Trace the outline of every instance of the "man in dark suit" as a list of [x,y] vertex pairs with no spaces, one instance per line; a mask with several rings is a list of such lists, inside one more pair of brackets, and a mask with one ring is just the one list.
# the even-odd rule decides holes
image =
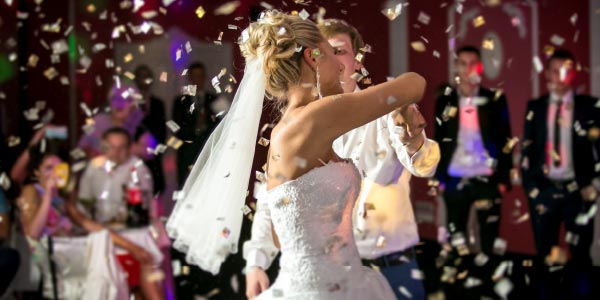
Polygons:
[[[512,166],[512,147],[506,147],[511,137],[511,131],[506,97],[501,92],[495,92],[480,86],[482,67],[480,53],[476,47],[466,46],[459,49],[456,54],[455,66],[457,71],[456,87],[446,87],[436,101],[436,117],[435,140],[439,143],[442,155],[435,177],[439,180],[446,211],[446,227],[450,236],[450,243],[453,247],[449,262],[458,254],[463,257],[470,254],[470,240],[479,239],[482,252],[491,257],[499,229],[499,224],[501,193],[505,191],[510,184],[509,173]],[[468,233],[467,226],[470,210],[475,205],[480,237],[473,237]],[[483,289],[494,294],[491,290],[490,270],[486,270],[480,277],[483,282]],[[452,265],[451,268],[456,268],[456,275],[471,267],[464,265]],[[490,269],[493,263],[487,263]],[[462,286],[462,282],[454,284]],[[469,275],[475,274],[471,270]]]
[[[549,93],[537,99],[529,101],[526,112],[522,152],[522,166],[523,183],[529,198],[530,213],[537,250],[538,266],[545,277],[539,277],[540,285],[536,285],[541,299],[588,299],[581,297],[589,296],[582,286],[593,287],[589,284],[591,268],[590,248],[593,234],[593,214],[590,210],[598,194],[591,181],[599,176],[600,166],[598,158],[600,147],[598,136],[600,131],[600,109],[598,99],[585,95],[576,94],[571,86],[576,73],[574,56],[566,50],[557,50],[548,60],[545,72]],[[567,231],[566,240],[569,244],[571,257],[564,274],[560,272],[549,272],[548,267],[564,263],[565,256],[558,246],[561,222]]]
[[184,144],[177,151],[177,167],[179,188],[183,187],[191,168],[210,134],[217,124],[216,111],[212,104],[216,101],[215,95],[210,93],[203,88],[206,80],[206,73],[205,66],[201,63],[197,62],[190,65],[187,72],[189,86],[196,89],[195,93],[193,92],[176,97],[173,108],[173,120],[180,126],[180,130],[176,132],[176,137],[182,140]]
[[[134,70],[135,80],[135,84],[143,98],[143,103],[139,106],[145,115],[139,127],[136,131],[135,135],[136,141],[146,130],[153,136],[157,143],[166,144],[166,120],[164,104],[162,100],[151,93],[151,88],[154,82],[154,75],[151,69],[146,65],[140,65]],[[146,159],[145,163],[152,173],[153,181],[153,189],[156,194],[163,192],[165,188],[165,183],[164,174],[162,166],[162,154],[159,154],[150,159]]]

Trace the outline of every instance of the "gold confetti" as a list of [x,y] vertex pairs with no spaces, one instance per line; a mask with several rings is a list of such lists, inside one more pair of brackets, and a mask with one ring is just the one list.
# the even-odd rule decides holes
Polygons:
[[383,236],[379,236],[376,241],[376,247],[379,248],[384,248],[386,244],[386,238]]
[[519,138],[517,137],[511,137],[513,138],[509,139],[503,148],[503,153],[507,154],[512,152],[513,149],[515,145],[519,142]]
[[426,50],[425,44],[421,41],[414,41],[410,43],[412,44],[411,45],[412,49],[418,52],[425,52]]
[[229,15],[235,11],[240,5],[240,1],[231,1],[221,5],[214,11],[214,15]]
[[44,71],[44,75],[48,80],[52,80],[53,79],[57,76],[58,76],[58,73],[54,67],[50,67]]
[[588,136],[589,140],[594,141],[598,140],[598,139],[600,136],[600,128],[598,127],[593,127],[588,130]]
[[474,19],[473,20],[473,26],[476,28],[483,26],[485,23],[484,17],[480,15]]
[[198,18],[201,19],[205,14],[206,13],[203,7],[202,6],[198,6],[198,7],[195,12]]
[[39,57],[37,55],[33,54],[31,54],[28,59],[28,66],[33,68],[34,66],[35,68],[39,60]]
[[258,142],[259,145],[266,147],[268,146],[270,141],[268,139],[261,137]]
[[167,142],[167,146],[171,147],[176,150],[183,144],[183,141],[173,136],[171,136]]
[[494,40],[490,38],[491,39],[484,39],[482,44],[482,48],[486,49],[487,50],[493,51],[494,49]]
[[401,13],[403,5],[400,3],[391,8],[387,8],[382,10],[381,12],[391,21],[395,20]]
[[190,267],[186,265],[184,265],[183,267],[182,265],[181,274],[184,275],[189,275],[190,273]]
[[133,61],[133,55],[130,53],[129,53],[125,55],[123,59],[125,63],[129,63],[132,59]]
[[19,136],[9,136],[8,141],[8,145],[9,147],[13,147],[19,145],[21,141]]

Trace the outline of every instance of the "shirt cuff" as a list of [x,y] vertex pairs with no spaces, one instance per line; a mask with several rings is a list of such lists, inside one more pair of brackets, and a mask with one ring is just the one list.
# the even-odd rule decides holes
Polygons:
[[253,249],[248,252],[246,258],[246,267],[259,267],[265,270],[268,268],[269,262],[267,255],[262,251],[257,249]]

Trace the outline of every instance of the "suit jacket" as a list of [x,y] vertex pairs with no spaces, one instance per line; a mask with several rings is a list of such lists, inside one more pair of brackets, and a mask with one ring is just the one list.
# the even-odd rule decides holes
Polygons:
[[[189,166],[193,165],[196,159],[211,133],[219,122],[215,116],[216,112],[212,111],[209,105],[217,99],[213,94],[206,92],[203,98],[196,96],[183,95],[175,98],[173,109],[173,120],[180,126],[180,130],[175,133],[176,137],[183,141],[183,145],[177,149],[178,182],[182,187],[189,172]],[[190,113],[191,104],[194,104],[194,110]]]
[[[590,129],[597,130],[600,126],[600,108],[597,104],[599,100],[586,95],[575,95],[573,104],[572,144],[572,155],[575,178],[580,189],[591,183],[592,179],[600,174],[595,168],[598,158],[600,147],[600,141],[597,137],[595,140],[589,136]],[[523,182],[524,187],[528,192],[534,188],[542,190],[548,187],[551,183],[544,173],[547,154],[546,148],[547,138],[547,118],[550,95],[545,95],[539,98],[529,101],[527,106],[522,149],[522,159],[527,161],[521,163]],[[577,122],[581,127],[573,126]],[[531,120],[526,119],[531,114]]]
[[[491,180],[496,183],[502,183],[510,187],[509,173],[512,166],[512,151],[504,154],[503,149],[507,142],[511,137],[511,133],[509,113],[506,98],[503,94],[496,98],[495,92],[480,86],[478,96],[488,100],[483,103],[479,103],[477,107],[480,130],[485,149],[497,162]],[[441,121],[436,122],[435,133],[435,139],[440,146],[442,156],[437,168],[435,177],[442,183],[446,182],[449,176],[447,172],[457,146],[457,142],[459,127],[459,112],[454,116],[445,121],[441,119],[446,106],[453,106],[459,109],[459,96],[455,88],[449,95],[442,95],[437,98],[436,103],[435,114]]]

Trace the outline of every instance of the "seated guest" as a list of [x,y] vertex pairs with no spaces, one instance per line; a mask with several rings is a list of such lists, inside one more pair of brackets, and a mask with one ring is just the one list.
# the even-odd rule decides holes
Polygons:
[[[24,186],[20,196],[17,201],[19,209],[19,216],[24,233],[28,237],[33,261],[41,271],[44,277],[43,295],[47,298],[76,299],[100,299],[98,295],[104,295],[109,299],[127,299],[128,293],[124,274],[119,273],[115,257],[106,255],[105,249],[111,249],[112,245],[108,232],[99,230],[89,230],[98,232],[86,237],[72,237],[76,231],[67,212],[67,204],[60,195],[58,186],[66,183],[66,179],[59,176],[59,166],[62,162],[59,156],[50,151],[41,152],[39,147],[30,148],[29,173],[34,178],[33,182]],[[50,242],[57,238],[60,242]],[[52,253],[52,260],[49,259],[49,253]],[[63,174],[69,171],[63,170]]]
[[[123,247],[125,251],[118,257],[129,274],[128,279],[129,284],[133,286],[140,286],[145,296],[150,299],[160,299],[161,292],[158,283],[146,279],[155,272],[154,266],[159,264],[162,259],[160,251],[149,233],[148,227],[142,225],[135,229],[126,229],[132,217],[132,212],[128,206],[128,194],[123,191],[135,184],[141,207],[149,207],[152,196],[152,178],[148,169],[143,163],[141,159],[131,154],[131,138],[129,133],[125,128],[115,127],[105,131],[102,137],[103,154],[91,160],[84,172],[79,183],[78,199],[80,203],[87,205],[90,209],[90,215],[94,222],[100,223],[104,226],[118,231],[127,241],[128,247]],[[137,266],[141,264],[141,276]],[[143,211],[139,217],[143,219]]]
[[80,139],[78,145],[86,153],[88,157],[92,158],[102,153],[101,143],[103,133],[110,128],[115,127],[119,127],[123,128],[128,132],[131,137],[136,136],[136,142],[132,148],[135,154],[143,158],[151,158],[146,149],[156,147],[156,139],[152,136],[148,130],[140,129],[144,115],[142,111],[138,106],[141,96],[140,92],[133,86],[125,83],[121,83],[120,87],[114,86],[109,93],[110,111],[96,114],[91,120],[86,121],[90,127],[84,128],[85,133]]

